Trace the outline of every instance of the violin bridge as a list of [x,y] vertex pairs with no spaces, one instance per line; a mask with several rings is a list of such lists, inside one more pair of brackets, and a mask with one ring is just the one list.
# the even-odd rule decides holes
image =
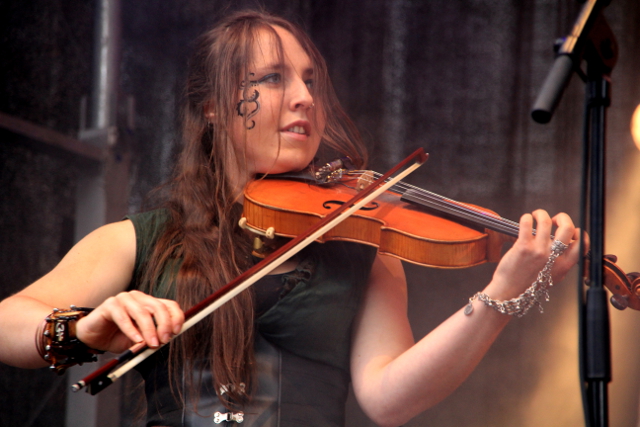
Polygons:
[[361,191],[368,187],[370,185],[375,181],[375,179],[373,171],[369,170],[367,171],[363,171],[359,178],[358,179],[356,185],[356,189],[357,191]]

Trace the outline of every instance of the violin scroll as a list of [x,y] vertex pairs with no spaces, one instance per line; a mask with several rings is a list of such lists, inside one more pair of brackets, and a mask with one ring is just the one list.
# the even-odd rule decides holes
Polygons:
[[635,310],[640,310],[640,272],[634,272],[625,274],[623,270],[615,264],[617,260],[616,255],[605,255],[603,260],[604,276],[604,284],[612,294],[610,301],[613,306],[619,310],[623,310],[629,307]]

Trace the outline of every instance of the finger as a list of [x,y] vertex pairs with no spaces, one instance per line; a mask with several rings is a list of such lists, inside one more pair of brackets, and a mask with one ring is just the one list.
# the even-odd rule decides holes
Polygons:
[[[586,256],[589,251],[590,247],[590,243],[589,236],[586,232],[582,232],[580,228],[575,228],[573,233],[572,240],[567,251],[563,254],[573,263],[577,263],[581,255],[582,256]],[[582,253],[580,253],[581,246],[583,249]]]
[[579,240],[579,234],[576,234],[576,229],[572,220],[566,213],[559,213],[553,217],[552,221],[557,227],[555,234],[555,239],[559,240],[569,246],[574,240]]
[[159,346],[160,342],[157,331],[156,324],[153,314],[153,303],[148,302],[154,298],[141,292],[133,291],[132,292],[119,294],[115,297],[122,303],[127,315],[134,321],[137,328],[147,345],[154,348]]
[[533,218],[531,214],[525,214],[521,216],[519,226],[519,232],[518,239],[524,242],[529,241],[533,239]]
[[[583,239],[584,243],[583,242],[584,251],[584,255],[585,255],[589,252],[590,248],[590,237],[589,235],[585,230],[582,234]],[[580,230],[581,229],[578,229],[578,233]]]
[[143,305],[153,316],[155,323],[157,334],[161,342],[165,344],[169,342],[174,334],[180,331],[184,319],[184,315],[175,301],[151,298],[152,299],[146,299]]
[[118,295],[109,298],[95,311],[98,312],[102,311],[105,319],[116,324],[120,331],[135,343],[145,341],[139,330],[133,322],[127,311],[123,302],[123,297]]
[[147,301],[143,306],[146,311],[152,315],[153,324],[150,326],[154,328],[156,336],[164,344],[170,341],[171,337],[172,327],[171,316],[166,306],[159,301]]
[[539,246],[545,249],[549,247],[549,239],[551,234],[553,223],[548,213],[545,210],[539,209],[531,213],[536,222],[536,232],[535,239]]
[[185,320],[184,312],[183,311],[178,304],[178,303],[172,300],[160,299],[166,306],[171,316],[172,333],[175,335],[179,334],[181,330]]

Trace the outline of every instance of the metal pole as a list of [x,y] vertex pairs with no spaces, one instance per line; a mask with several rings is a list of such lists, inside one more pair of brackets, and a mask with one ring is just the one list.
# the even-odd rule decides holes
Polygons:
[[[113,170],[114,157],[111,149],[118,144],[117,116],[119,81],[121,25],[120,0],[97,0],[96,8],[93,85],[91,97],[89,128],[80,128],[79,139],[102,148],[108,155],[99,165],[81,165],[79,170],[76,199],[76,216],[75,241],[79,241],[90,232],[111,220],[109,213],[109,189],[111,185],[109,177]],[[69,388],[67,394],[65,427],[115,427],[120,425],[120,398],[119,387],[115,387],[107,393],[97,397],[82,393],[72,393],[69,387],[96,367],[85,364],[68,371],[67,378]]]

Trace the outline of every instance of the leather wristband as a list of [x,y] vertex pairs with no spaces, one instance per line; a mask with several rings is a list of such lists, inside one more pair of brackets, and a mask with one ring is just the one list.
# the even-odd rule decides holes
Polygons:
[[93,349],[87,346],[76,337],[76,321],[92,312],[93,308],[77,307],[72,305],[69,310],[54,309],[52,313],[45,318],[43,324],[36,334],[36,348],[41,357],[50,364],[50,369],[61,375],[70,367],[74,365],[97,361],[97,355],[105,352]]

